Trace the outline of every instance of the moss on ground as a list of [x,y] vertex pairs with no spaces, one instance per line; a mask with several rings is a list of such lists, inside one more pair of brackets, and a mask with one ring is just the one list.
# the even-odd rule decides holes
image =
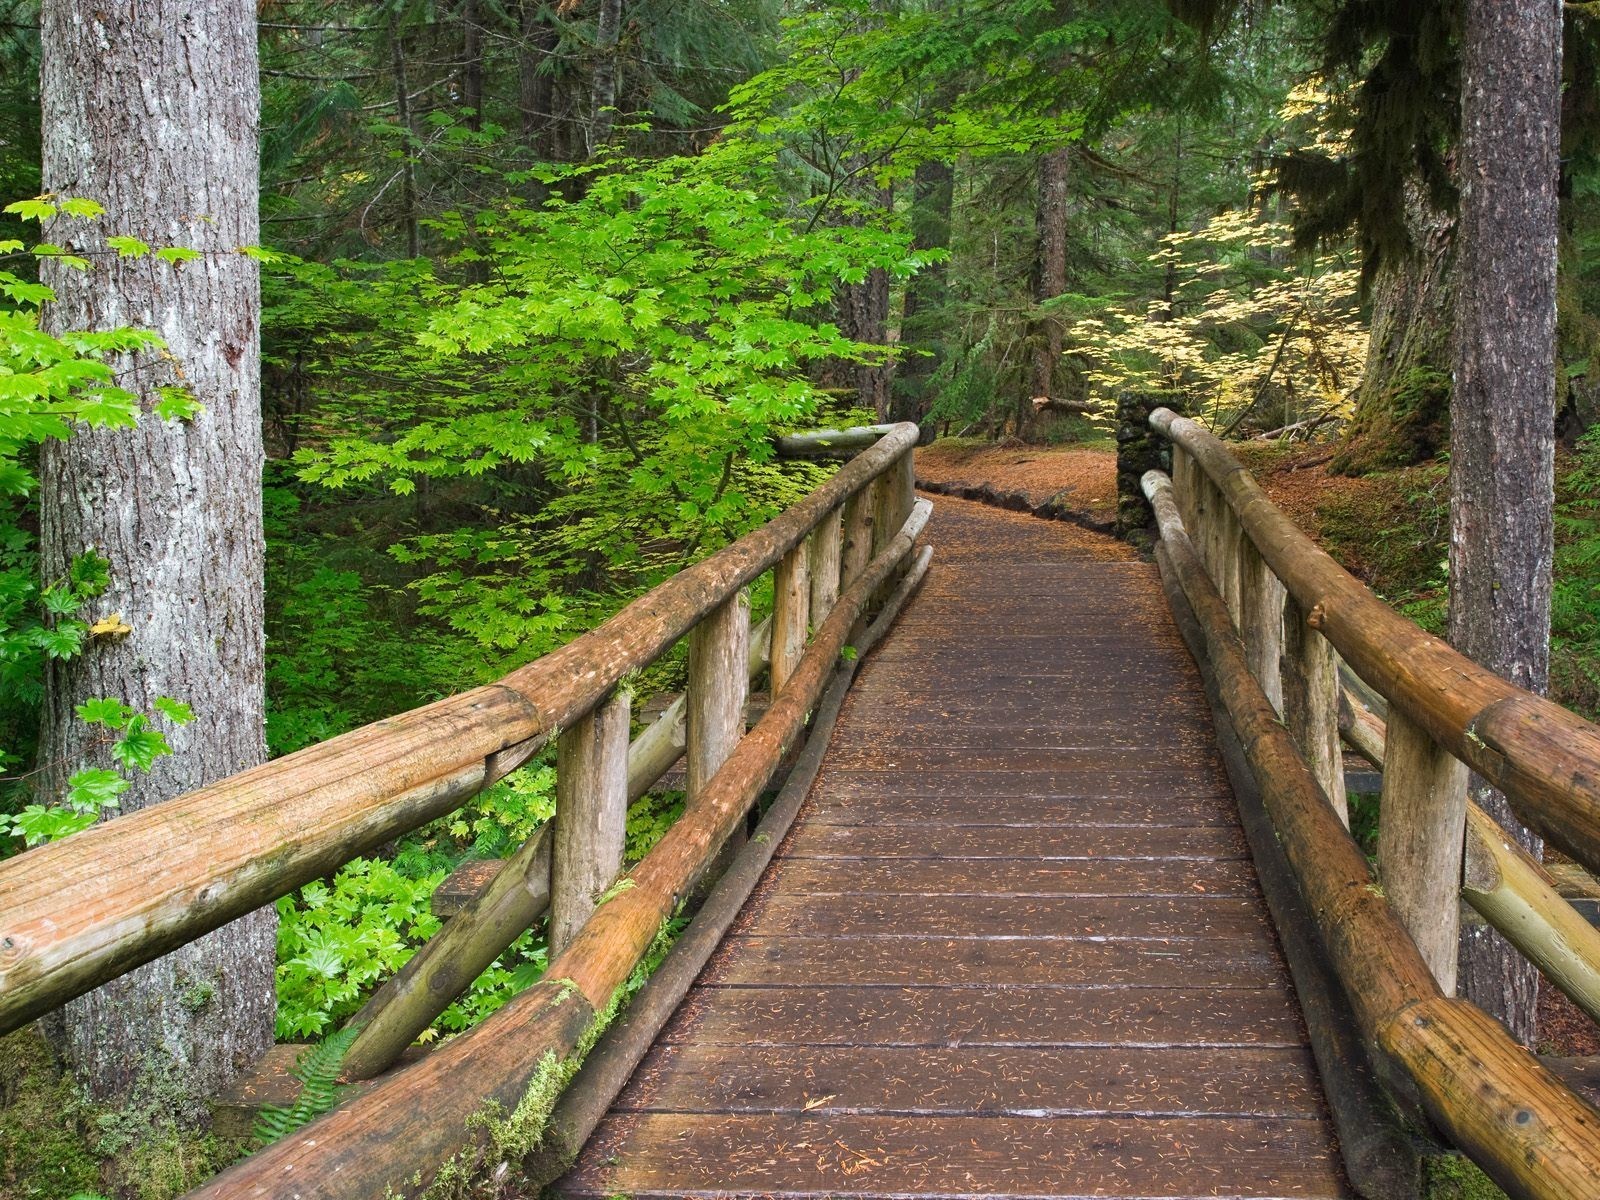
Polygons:
[[175,1114],[182,1110],[152,1074],[152,1083],[137,1089],[128,1104],[118,1108],[98,1107],[84,1101],[37,1028],[29,1027],[0,1039],[0,1196],[7,1200],[62,1200],[77,1196],[102,1196],[110,1200],[172,1200],[213,1175],[241,1154],[243,1147],[181,1123]]
[[1506,1194],[1475,1165],[1463,1156],[1452,1154],[1441,1154],[1424,1158],[1424,1200],[1506,1200]]
[[38,1197],[54,1200],[80,1193],[96,1193],[102,1186],[100,1159],[90,1151],[82,1120],[84,1108],[70,1082],[62,1074],[52,1052],[36,1030],[29,1027],[0,1039],[0,1195],[17,1200]]

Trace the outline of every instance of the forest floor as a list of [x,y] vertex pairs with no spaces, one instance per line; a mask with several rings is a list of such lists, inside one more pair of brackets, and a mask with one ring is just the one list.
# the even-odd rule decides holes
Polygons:
[[[1448,533],[1448,486],[1445,466],[1433,463],[1358,477],[1336,475],[1326,469],[1331,453],[1326,444],[1280,446],[1245,442],[1229,446],[1249,467],[1266,494],[1304,531],[1383,598],[1433,632],[1442,632],[1445,609],[1445,563]],[[1115,450],[1111,444],[1067,445],[993,444],[946,438],[916,452],[917,478],[941,484],[990,485],[999,490],[1024,490],[1035,505],[1051,499],[1097,521],[1115,520]],[[1600,1029],[1558,991],[1542,987],[1539,1014],[1539,1050],[1544,1053],[1566,1056],[1600,1054]]]

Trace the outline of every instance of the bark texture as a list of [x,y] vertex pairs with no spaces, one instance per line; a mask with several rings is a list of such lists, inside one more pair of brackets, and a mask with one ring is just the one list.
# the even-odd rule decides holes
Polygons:
[[[1033,298],[1038,305],[1064,294],[1067,289],[1067,220],[1070,150],[1065,146],[1042,154],[1038,166],[1036,217],[1036,246],[1033,270]],[[1046,315],[1034,322],[1028,398],[1034,401],[1055,399],[1055,372],[1062,353],[1063,333],[1061,320]]]
[[591,102],[592,115],[589,131],[589,150],[591,157],[609,142],[614,128],[618,98],[618,54],[623,11],[623,0],[600,0],[596,20],[594,51],[596,56],[592,81]]
[[547,7],[541,0],[523,0],[519,7],[521,38],[518,49],[519,103],[521,113],[521,129],[525,142],[538,159],[551,159],[554,154],[554,65],[550,60],[556,48],[556,30],[550,19]]
[[[1559,113],[1562,16],[1559,0],[1467,0],[1463,52],[1459,265],[1465,285],[1458,296],[1451,443],[1451,641],[1460,651],[1521,687],[1538,692],[1547,685],[1551,597]],[[1533,1038],[1537,972],[1490,928],[1474,924],[1462,929],[1460,993],[1502,1020],[1525,1043]],[[1537,854],[1538,840],[1515,823],[1504,798],[1476,775],[1470,784],[1473,799]]]
[[[88,697],[114,696],[146,711],[158,695],[189,702],[199,719],[184,728],[165,728],[174,751],[122,796],[123,811],[137,810],[264,761],[259,290],[256,263],[237,249],[258,243],[258,95],[254,4],[232,0],[197,6],[163,0],[137,5],[91,6],[48,0],[42,10],[43,179],[47,191],[97,200],[108,210],[98,224],[51,231],[95,262],[86,273],[45,268],[58,299],[45,310],[51,331],[137,326],[157,330],[168,349],[120,364],[149,409],[161,385],[184,385],[205,408],[192,422],[167,422],[147,414],[133,431],[83,431],[43,452],[41,545],[45,578],[60,578],[74,557],[92,547],[110,561],[112,584],[90,615],[120,614],[133,631],[123,638],[96,638],[80,659],[51,665],[40,756],[59,781],[78,767],[109,765],[105,740],[72,713]],[[120,1098],[143,1076],[169,1074],[190,1094],[214,1094],[272,1043],[275,912],[268,906],[70,1003],[57,1023],[64,1051],[82,1082],[100,1099]],[[105,236],[129,233],[155,246],[190,246],[201,257],[178,265],[105,254]]]
[[1421,180],[1413,178],[1405,187],[1404,218],[1411,248],[1401,257],[1381,264],[1374,282],[1369,350],[1346,443],[1332,464],[1334,470],[1353,473],[1425,461],[1445,446],[1448,434],[1452,354],[1451,331],[1454,325],[1456,217],[1434,207]]
[[[906,285],[900,340],[907,350],[894,379],[891,419],[924,423],[934,400],[928,389],[943,356],[946,317],[944,307],[948,293],[948,263],[938,261],[919,270]],[[915,250],[949,249],[955,173],[951,164],[943,161],[926,161],[915,167],[911,219]]]

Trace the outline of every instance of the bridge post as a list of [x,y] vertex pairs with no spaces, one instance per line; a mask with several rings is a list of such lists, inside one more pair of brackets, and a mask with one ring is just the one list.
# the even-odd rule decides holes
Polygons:
[[[686,697],[687,709],[686,790],[687,806],[692,807],[744,736],[748,680],[749,601],[742,591],[711,612],[690,633]],[[707,876],[717,876],[745,840],[742,825],[729,836],[723,852]],[[772,647],[776,658],[777,632],[774,628]]]
[[835,510],[820,522],[811,538],[811,572],[810,619],[813,627],[820,626],[834,607],[840,591],[843,542],[843,528],[840,511]]
[[610,699],[559,735],[557,750],[556,806],[551,871],[549,940],[552,957],[565,948],[592,913],[598,898],[620,873],[624,851],[628,787],[627,773],[631,696],[621,689]]
[[1282,618],[1281,681],[1282,711],[1286,726],[1343,824],[1349,824],[1338,721],[1339,678],[1333,647],[1321,633],[1312,628],[1301,605],[1291,594],[1284,594]]
[[779,695],[805,652],[811,591],[810,570],[810,541],[804,539],[782,558],[774,571],[774,596],[772,641],[770,663],[770,691],[774,699]]
[[1379,828],[1378,870],[1386,897],[1415,942],[1444,995],[1454,995],[1457,973],[1459,915],[1467,799],[1467,769],[1452,754],[1436,745],[1429,733],[1406,716],[1397,705],[1390,705],[1387,721]]
[[1241,537],[1239,543],[1240,627],[1251,669],[1274,709],[1281,713],[1285,710],[1280,662],[1283,642],[1283,618],[1285,589],[1248,537]]

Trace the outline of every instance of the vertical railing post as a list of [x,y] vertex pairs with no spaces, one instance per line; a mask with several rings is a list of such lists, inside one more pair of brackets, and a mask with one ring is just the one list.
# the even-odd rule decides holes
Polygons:
[[1444,994],[1453,995],[1456,984],[1459,911],[1466,812],[1467,768],[1433,742],[1429,734],[1392,705],[1388,711],[1379,824],[1378,870],[1386,898],[1410,933]]
[[1186,529],[1196,536],[1192,539],[1197,543],[1199,523],[1195,510],[1195,500],[1197,468],[1188,452],[1175,442],[1170,444],[1171,458],[1171,478],[1175,502]]
[[840,591],[843,541],[843,528],[840,510],[834,510],[824,517],[811,535],[810,566],[811,580],[810,607],[810,622],[814,628],[820,626],[835,605]]
[[1341,821],[1348,827],[1349,822],[1338,721],[1339,682],[1336,660],[1332,645],[1313,627],[1297,599],[1285,593],[1282,612],[1281,686],[1282,708],[1285,724]]
[[591,914],[600,895],[615,880],[623,860],[628,794],[627,772],[631,699],[627,691],[621,691],[559,735],[557,746],[556,806],[551,876],[549,939],[552,956],[564,949]]
[[879,479],[875,499],[876,509],[872,539],[873,554],[877,553],[896,535],[909,515],[915,500],[911,450],[906,450]]
[[811,593],[809,556],[810,546],[809,541],[803,540],[780,559],[774,571],[774,598],[770,670],[771,694],[776,699],[805,652],[808,626],[808,613]]
[[1241,633],[1252,672],[1275,709],[1282,714],[1283,698],[1280,663],[1283,639],[1283,618],[1285,590],[1248,536],[1240,539],[1239,583],[1240,587]]
[[[742,591],[715,609],[690,632],[688,659],[686,774],[687,804],[692,807],[744,735],[748,682],[749,602]],[[742,826],[731,835],[727,843],[730,853],[745,842]]]
[[873,533],[876,505],[876,494],[881,481],[875,481],[850,495],[843,508],[843,539],[840,580],[840,590],[847,588],[863,571],[872,558]]

